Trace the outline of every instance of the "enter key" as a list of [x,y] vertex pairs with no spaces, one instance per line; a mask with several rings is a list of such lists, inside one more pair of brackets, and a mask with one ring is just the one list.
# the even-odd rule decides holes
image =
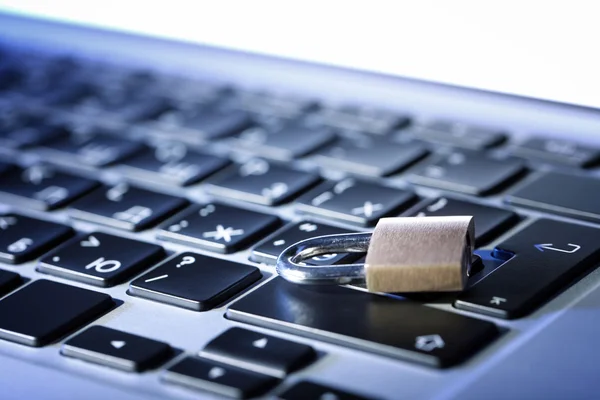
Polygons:
[[519,318],[531,312],[571,284],[573,280],[597,264],[600,259],[600,229],[550,220],[538,220],[496,247],[493,253],[496,257],[507,261],[484,279],[461,294],[453,305],[457,308],[507,319]]

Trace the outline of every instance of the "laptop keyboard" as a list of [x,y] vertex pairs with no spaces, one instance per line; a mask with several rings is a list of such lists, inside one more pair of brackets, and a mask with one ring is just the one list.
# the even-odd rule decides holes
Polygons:
[[[600,160],[600,149],[535,135],[519,144],[505,130],[439,119],[421,123],[415,115],[363,106],[330,106],[313,99],[213,85],[190,79],[69,58],[12,52],[0,59],[0,202],[7,211],[0,215],[0,296],[0,338],[33,347],[62,343],[60,354],[132,373],[160,369],[161,382],[238,398],[260,395],[272,389],[281,398],[368,398],[369,393],[349,393],[342,382],[328,387],[306,380],[280,389],[287,376],[329,356],[302,341],[304,337],[390,358],[397,362],[440,368],[458,366],[507,333],[501,320],[523,318],[541,307],[593,267],[600,257],[600,230],[576,221],[599,222],[599,181],[585,171]],[[369,231],[381,217],[461,215],[475,215],[477,248],[494,261],[472,276],[467,290],[439,300],[452,307],[438,310],[416,296],[370,294],[350,287],[300,287],[275,276],[274,264],[280,251],[294,242],[320,234]],[[149,330],[147,337],[102,326],[94,321],[113,312],[126,312],[131,297],[180,309],[182,321],[212,313],[244,325],[219,333],[197,353],[163,341]],[[306,261],[312,265],[356,262],[361,254],[328,254]],[[19,264],[35,263],[35,277],[20,276]],[[122,289],[118,300],[102,291],[114,287]],[[272,331],[272,336],[253,331],[253,325]],[[173,251],[170,243],[185,247],[185,251]],[[291,334],[297,341],[285,340],[280,333]],[[558,221],[553,214],[572,219]],[[231,256],[244,253],[244,261]]]

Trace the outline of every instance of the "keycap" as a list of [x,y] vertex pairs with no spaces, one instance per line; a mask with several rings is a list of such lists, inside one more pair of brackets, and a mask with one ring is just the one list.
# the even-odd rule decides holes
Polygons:
[[196,253],[184,252],[167,260],[154,269],[141,276],[130,284],[129,294],[196,311],[207,311],[226,301],[251,285],[262,277],[259,269],[253,266],[205,256]]
[[171,346],[166,343],[98,325],[89,327],[89,328],[66,341],[61,348],[61,354],[67,356],[102,365],[130,372],[140,372],[158,367],[174,355],[174,351]]
[[3,296],[20,286],[23,282],[22,278],[19,274],[12,272],[0,269],[0,296]]
[[296,202],[296,209],[300,212],[338,220],[345,222],[367,226],[375,225],[379,218],[399,212],[413,204],[418,199],[413,193],[371,183],[347,179],[336,183],[332,182],[318,187],[300,198]]
[[291,169],[287,167],[269,163],[261,159],[253,159],[238,167],[234,170],[206,184],[206,188],[212,195],[266,205],[277,205],[283,203],[319,182],[320,178],[315,174]]
[[23,206],[40,210],[51,210],[62,207],[92,190],[99,185],[96,181],[66,173],[54,168],[44,165],[34,165],[27,168],[18,168],[0,176],[0,198],[5,202],[19,206]]
[[535,222],[497,246],[493,253],[495,257],[508,260],[493,272],[459,296],[455,303],[455,307],[471,311],[508,319],[518,318],[526,315],[566,288],[577,277],[590,268],[596,266],[600,253],[600,231],[595,228],[542,219]]
[[39,111],[26,111],[19,107],[13,104],[0,105],[0,145],[4,147],[17,148],[21,148],[38,144],[44,141],[54,139],[68,134],[68,130],[63,125],[51,120],[50,117]]
[[459,363],[498,336],[498,328],[492,323],[432,308],[404,299],[388,297],[339,286],[307,286],[291,283],[276,277],[230,305],[227,310],[227,318],[240,322],[281,330],[303,336],[402,360],[416,362],[436,367],[446,367]]
[[369,400],[369,398],[342,390],[336,387],[324,386],[325,385],[315,383],[311,381],[300,381],[277,396],[278,399],[285,400],[302,400],[309,399],[332,400]]
[[253,121],[249,113],[239,110],[224,110],[217,108],[208,108],[204,107],[198,110],[183,113],[176,118],[175,122],[169,131],[178,137],[191,136],[189,139],[209,140],[230,136],[238,133],[248,128],[253,125]]
[[33,347],[40,347],[51,343],[91,322],[115,307],[115,303],[109,295],[42,279],[33,282],[14,292],[0,301],[0,338]]
[[361,106],[352,105],[348,105],[337,108],[325,107],[313,116],[308,117],[322,124],[343,130],[358,131],[378,135],[386,135],[397,129],[403,129],[411,123],[411,117],[405,113],[388,110],[370,108]]
[[428,153],[424,146],[416,143],[406,143],[400,144],[376,137],[368,137],[363,135],[352,137],[329,146],[319,151],[315,156],[315,161],[323,167],[337,169],[357,174],[376,177],[386,176],[400,171],[412,165],[425,157]]
[[[252,261],[271,265],[275,265],[280,253],[289,246],[299,241],[313,237],[317,235],[323,235],[347,233],[351,233],[352,231],[322,224],[310,221],[301,221],[287,227],[262,241],[256,245],[253,249],[250,257]],[[313,257],[304,263],[312,265],[335,264],[342,264],[354,261],[360,257],[360,253],[332,253]]]
[[37,270],[46,273],[66,278],[97,286],[108,287],[121,283],[157,262],[165,256],[165,252],[162,247],[152,244],[121,237],[115,236],[100,232],[94,232],[80,237],[74,238],[40,260]]
[[415,137],[419,139],[452,146],[457,146],[475,150],[482,150],[496,146],[504,142],[507,136],[503,130],[492,127],[479,126],[444,120],[436,120],[417,127],[411,130],[411,134]]
[[310,346],[241,328],[235,327],[229,329],[210,341],[200,352],[200,356],[233,365],[282,378],[290,373],[306,366],[315,360],[316,356],[314,349]]
[[74,231],[68,226],[14,214],[5,214],[0,216],[0,261],[6,263],[17,264],[34,259],[74,235]]
[[494,160],[480,153],[462,151],[453,153],[437,162],[426,166],[412,173],[408,178],[412,183],[423,185],[475,195],[486,195],[504,188],[522,175],[525,171],[525,167],[521,162],[513,160]]
[[315,100],[308,98],[302,98],[295,95],[274,93],[262,92],[237,91],[228,101],[233,108],[245,110],[251,113],[290,119],[298,118],[304,114],[318,108],[318,104]]
[[140,143],[125,139],[121,136],[112,136],[108,134],[82,135],[75,134],[56,140],[50,140],[42,145],[44,149],[61,156],[68,157],[76,157],[77,162],[94,167],[103,167],[109,165],[134,154],[142,150],[145,147]]
[[133,231],[140,231],[152,226],[185,207],[189,203],[185,199],[150,191],[122,183],[112,187],[101,187],[71,205],[68,214],[73,218],[121,229]]
[[9,131],[0,132],[0,145],[12,148],[22,148],[35,146],[49,140],[55,140],[69,133],[64,126],[49,122],[33,121],[28,124]]
[[596,164],[600,161],[600,149],[594,148],[584,144],[573,141],[539,136],[533,136],[513,148],[512,154],[527,159],[531,159],[580,168],[584,168],[592,166]]
[[165,183],[180,186],[186,186],[195,183],[220,170],[230,163],[227,159],[190,150],[183,144],[166,142],[153,149],[148,149],[134,156],[123,161],[119,166],[120,171],[133,177],[160,184]]
[[163,379],[167,382],[181,385],[196,389],[212,392],[218,395],[232,398],[243,399],[257,396],[269,390],[279,383],[279,379],[274,377],[215,362],[197,357],[187,357],[176,364],[168,368],[163,375]]
[[231,253],[244,248],[262,238],[280,225],[280,219],[274,216],[241,209],[220,204],[211,203],[200,206],[194,206],[161,225],[157,237],[162,240],[181,243],[187,245],[221,253]]
[[514,191],[505,198],[506,202],[513,205],[563,215],[568,217],[596,222],[600,221],[600,205],[597,200],[600,195],[600,180],[592,177],[573,175],[556,172],[548,172]]
[[320,127],[310,127],[299,124],[289,124],[273,129],[263,126],[253,126],[241,132],[236,138],[235,145],[266,158],[283,161],[288,161],[305,156],[319,149],[323,146],[335,140],[335,135],[332,129]]
[[518,215],[511,211],[494,207],[486,206],[447,197],[440,197],[440,198],[429,201],[421,207],[413,211],[409,216],[459,216],[466,215],[474,217],[476,241],[476,246],[481,246],[504,232],[509,228],[519,221]]

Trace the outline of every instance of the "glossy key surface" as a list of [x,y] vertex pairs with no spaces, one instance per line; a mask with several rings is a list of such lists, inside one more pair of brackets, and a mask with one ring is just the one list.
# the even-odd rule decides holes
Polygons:
[[553,138],[540,136],[534,136],[521,143],[513,149],[513,154],[524,158],[529,159],[575,167],[583,168],[592,166],[600,161],[600,149],[576,142],[567,140],[561,140]]
[[61,207],[71,202],[92,190],[99,185],[96,181],[67,173],[46,165],[34,165],[26,168],[14,168],[0,176],[0,198],[5,202],[19,206],[42,210],[49,210]]
[[175,354],[172,348],[166,343],[150,339],[145,337],[98,325],[89,327],[89,328],[66,341],[61,348],[61,354],[106,366],[126,371],[138,372],[157,367]]
[[130,284],[130,294],[195,311],[206,311],[229,299],[255,282],[259,280],[262,276],[259,269],[253,266],[242,264],[189,252],[185,252],[177,255],[167,260],[156,268],[141,276]]
[[263,373],[283,378],[288,374],[305,366],[316,359],[315,350],[310,346],[234,326],[213,339],[203,348],[200,354],[203,357],[230,364],[257,370]]
[[320,179],[317,174],[295,170],[286,166],[273,164],[261,159],[254,159],[247,162],[212,180],[207,185],[207,190],[213,195],[265,205],[277,205],[287,201],[318,183]]
[[302,213],[311,214],[323,217],[365,226],[375,225],[379,218],[398,213],[413,204],[418,197],[414,194],[404,190],[392,188],[368,182],[359,181],[352,179],[348,179],[338,182],[329,182],[316,188],[297,200],[296,209]]
[[[275,265],[280,253],[289,246],[295,243],[315,236],[335,234],[349,233],[353,231],[310,221],[302,221],[288,226],[277,232],[259,243],[252,249],[251,260],[271,265]],[[313,257],[305,261],[306,264],[314,265],[344,263],[348,263],[357,259],[361,256],[357,253],[332,253]]]
[[165,219],[188,204],[187,199],[155,192],[122,183],[112,187],[101,187],[72,204],[69,210],[70,216],[74,218],[126,230],[135,231],[143,230]]
[[115,306],[113,299],[108,295],[47,280],[37,280],[14,292],[0,301],[0,338],[29,346],[38,347],[46,345],[75,330],[90,322]]
[[278,399],[285,400],[302,400],[309,399],[332,400],[365,400],[374,399],[346,391],[336,386],[336,387],[327,386],[310,381],[300,381],[289,388],[282,393],[278,395]]
[[197,357],[186,357],[165,371],[163,378],[166,382],[182,385],[195,389],[211,392],[218,395],[232,398],[241,399],[253,397],[261,394],[275,386],[280,381],[277,378],[232,366]]
[[229,306],[226,315],[233,320],[296,334],[390,357],[440,367],[446,367],[459,363],[498,336],[497,326],[489,322],[427,307],[411,301],[387,297],[338,286],[322,287],[297,285],[277,277]]
[[415,143],[397,143],[373,136],[356,135],[332,144],[322,149],[316,153],[315,159],[317,163],[325,168],[337,169],[355,174],[374,177],[381,177],[390,175],[406,168],[425,157],[429,153],[423,145]]
[[5,262],[15,264],[21,263],[35,258],[74,235],[74,231],[70,227],[52,222],[31,218],[16,214],[5,214],[0,216],[0,262]]
[[593,267],[600,261],[600,230],[590,227],[548,220],[539,220],[497,246],[494,253],[496,257],[509,260],[475,285],[460,294],[454,305],[458,308],[508,319],[517,318],[529,313],[569,286],[576,277]]
[[216,203],[193,206],[163,224],[157,236],[162,240],[176,242],[221,253],[230,253],[241,249],[259,240],[266,234],[280,225],[280,219],[274,216]]
[[475,195],[486,195],[497,191],[506,186],[521,176],[525,171],[524,164],[519,161],[511,160],[498,160],[492,159],[482,153],[463,151],[456,151],[434,163],[418,169],[407,178],[413,183],[423,185]]
[[445,197],[429,200],[424,206],[418,208],[411,213],[411,216],[427,217],[428,216],[460,216],[465,215],[474,217],[476,245],[479,246],[489,241],[505,231],[517,222],[520,218],[514,212],[500,208],[482,205],[466,201]]
[[517,189],[506,197],[506,202],[518,206],[529,208],[594,222],[600,221],[600,185],[600,179],[590,176],[574,175],[557,172],[549,172]]
[[162,247],[153,244],[99,232],[93,232],[88,234],[74,238],[40,260],[38,271],[102,287],[109,287],[121,283],[136,274],[158,262],[166,254]]

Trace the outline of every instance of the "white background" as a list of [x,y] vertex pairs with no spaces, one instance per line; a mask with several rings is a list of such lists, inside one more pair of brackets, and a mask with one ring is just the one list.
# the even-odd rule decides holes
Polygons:
[[600,38],[599,3],[580,1],[437,1],[308,1],[296,2],[265,0],[242,1],[222,0],[205,1],[159,0],[133,1],[0,0],[0,9],[20,13],[189,41],[265,53],[398,75],[529,96],[600,108],[600,59],[598,52]]

